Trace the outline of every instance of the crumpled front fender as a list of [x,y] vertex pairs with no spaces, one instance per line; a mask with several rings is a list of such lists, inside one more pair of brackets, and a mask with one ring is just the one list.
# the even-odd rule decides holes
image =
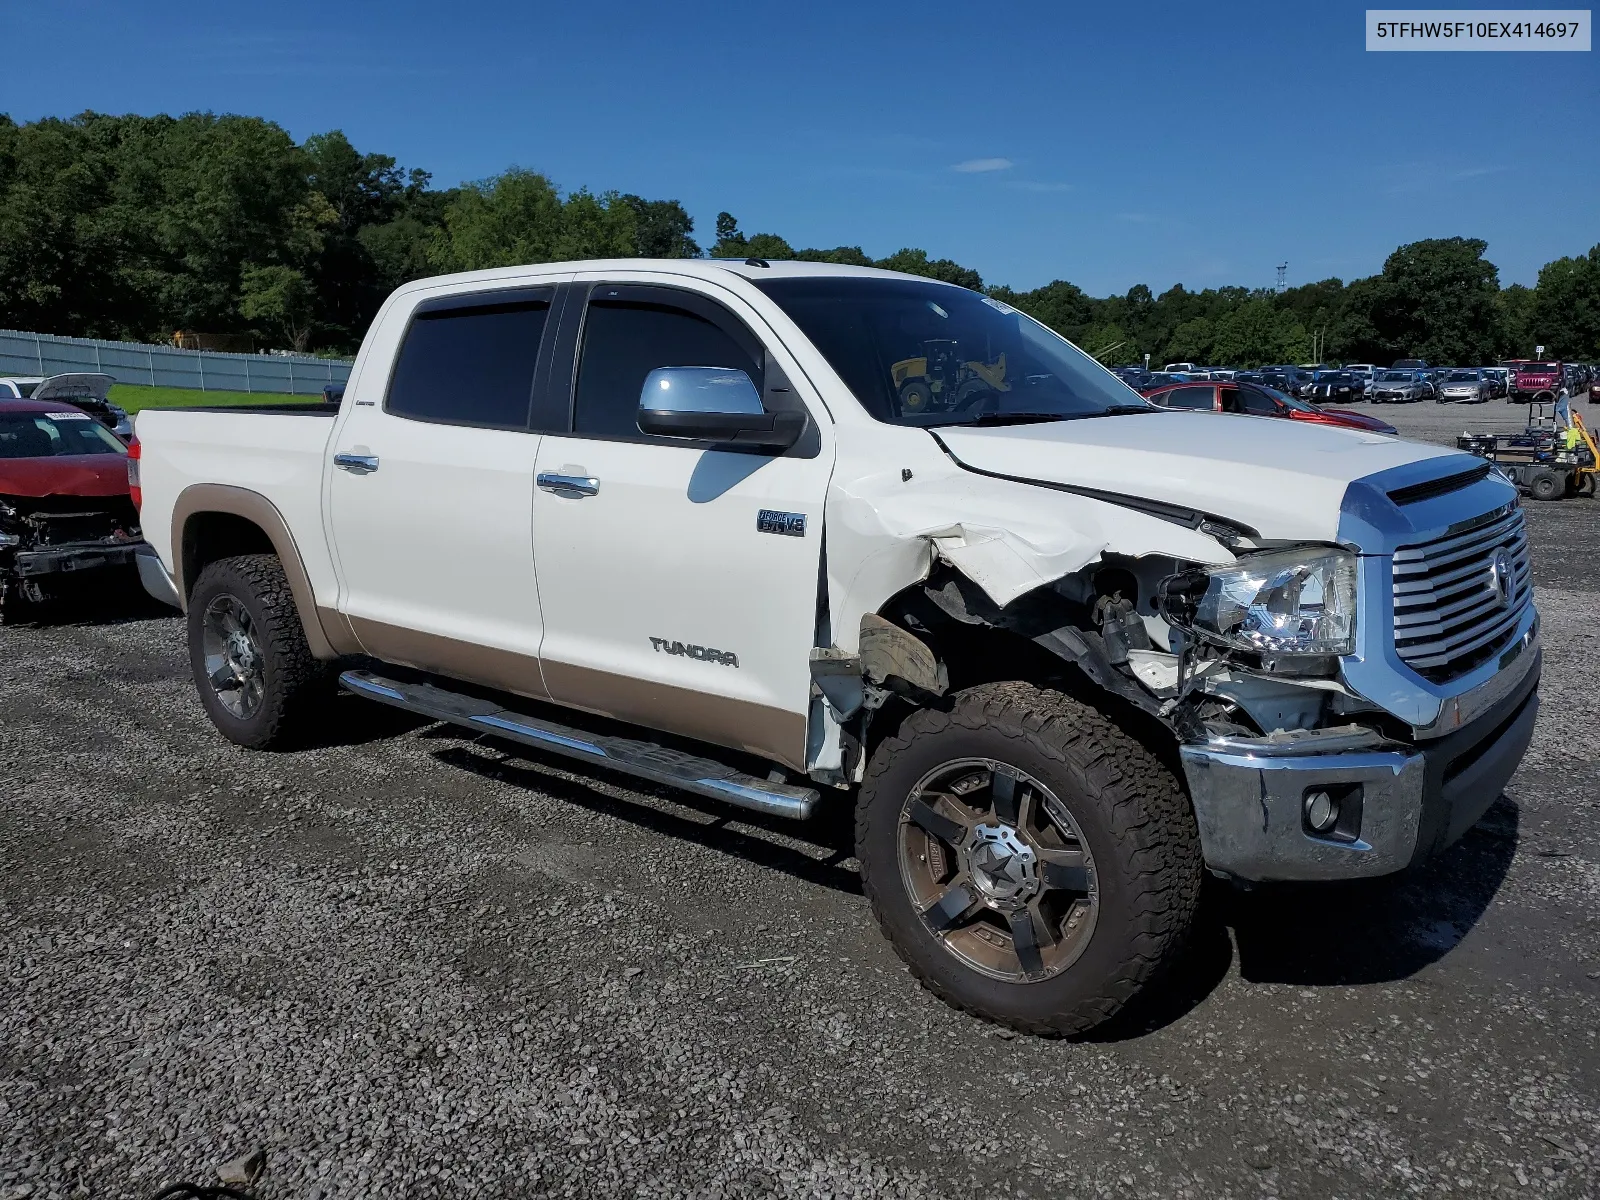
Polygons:
[[862,614],[874,612],[901,589],[927,578],[935,562],[942,559],[977,585],[998,607],[1085,567],[1108,552],[1133,557],[1159,555],[1196,563],[1227,563],[1234,556],[1209,534],[1105,501],[1035,485],[979,475],[951,465],[948,471],[920,472],[910,481],[897,471],[883,471],[835,482],[830,489],[827,513],[828,594],[834,644],[842,650],[855,652]]

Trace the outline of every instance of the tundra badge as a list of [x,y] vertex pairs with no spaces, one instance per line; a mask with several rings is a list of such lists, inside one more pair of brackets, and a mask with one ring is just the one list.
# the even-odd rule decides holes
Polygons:
[[737,656],[733,653],[668,639],[649,637],[656,651],[734,667],[739,667]]

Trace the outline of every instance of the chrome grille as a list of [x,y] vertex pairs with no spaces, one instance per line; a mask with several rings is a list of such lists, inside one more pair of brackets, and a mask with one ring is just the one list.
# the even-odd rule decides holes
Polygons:
[[[1397,548],[1393,557],[1394,636],[1399,657],[1424,677],[1439,683],[1456,677],[1488,660],[1508,644],[1532,599],[1530,551],[1523,513],[1519,505],[1511,504],[1431,542]],[[1509,567],[1507,595],[1503,594],[1495,570],[1501,550]]]

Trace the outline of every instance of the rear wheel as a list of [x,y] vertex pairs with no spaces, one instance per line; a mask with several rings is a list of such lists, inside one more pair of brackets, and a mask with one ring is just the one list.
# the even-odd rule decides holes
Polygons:
[[1168,966],[1187,938],[1200,888],[1201,860],[1194,816],[1175,778],[1147,750],[1098,712],[1070,698],[1020,682],[979,686],[957,696],[950,712],[918,711],[873,754],[858,802],[857,842],[866,892],[881,927],[914,975],[936,994],[958,1008],[1029,1033],[1080,1035],[1114,1015]]
[[328,676],[311,653],[282,565],[274,555],[256,554],[224,559],[207,565],[190,595],[187,616],[191,667],[203,706],[220,732],[232,742],[255,749],[282,748],[302,733],[328,693]]

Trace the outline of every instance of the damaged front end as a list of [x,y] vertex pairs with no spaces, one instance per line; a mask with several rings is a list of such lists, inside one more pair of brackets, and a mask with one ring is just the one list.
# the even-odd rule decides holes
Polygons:
[[143,545],[137,512],[127,495],[95,496],[49,495],[44,497],[0,495],[0,608],[14,607],[18,602],[40,603],[57,595],[86,572],[134,564],[138,548]]
[[[1341,879],[1394,873],[1437,852],[1465,833],[1500,793],[1527,748],[1537,711],[1540,652],[1519,513],[1492,480],[1441,475],[1439,464],[1419,464],[1393,473],[1395,488],[1355,483],[1337,541],[1289,543],[1198,515],[1113,512],[1114,500],[1069,513],[1083,499],[1038,491],[1021,531],[926,523],[920,531],[925,567],[872,611],[850,612],[875,558],[829,595],[841,619],[838,642],[812,652],[816,705],[812,761],[817,779],[843,784],[861,779],[876,723],[896,706],[939,706],[949,694],[979,683],[1015,678],[1072,692],[1159,740],[1189,788],[1207,864],[1218,874],[1249,880]],[[974,484],[961,500],[980,509],[984,493]],[[1073,530],[1051,542],[1052,527]],[[892,551],[910,557],[905,538]]]

